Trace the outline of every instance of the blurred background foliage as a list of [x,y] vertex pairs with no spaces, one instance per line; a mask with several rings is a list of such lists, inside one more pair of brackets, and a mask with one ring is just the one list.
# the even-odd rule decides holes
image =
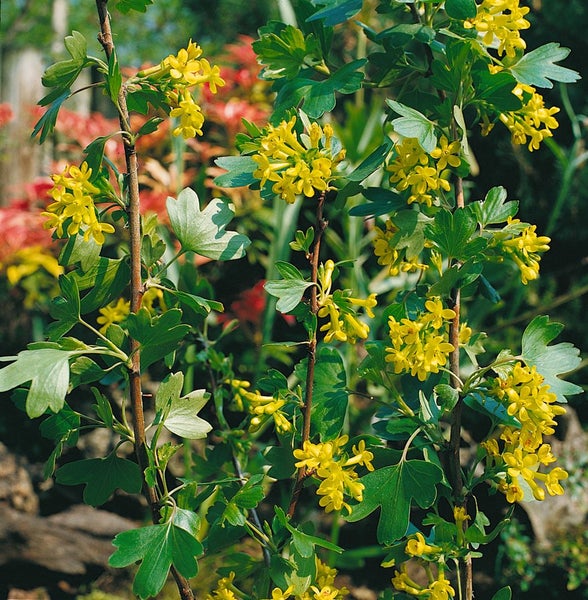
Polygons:
[[[536,314],[546,314],[565,325],[563,338],[583,350],[583,365],[569,379],[586,386],[588,323],[588,148],[588,79],[586,75],[588,4],[583,0],[529,0],[531,28],[524,34],[529,50],[555,40],[572,51],[565,64],[585,76],[578,84],[545,90],[546,104],[560,106],[558,131],[537,151],[530,155],[525,147],[513,147],[508,130],[496,127],[488,141],[474,131],[470,144],[481,170],[468,183],[467,192],[471,200],[481,199],[492,186],[504,185],[510,198],[521,201],[520,219],[537,224],[537,231],[552,238],[551,249],[541,261],[541,278],[522,288],[515,277],[496,277],[491,281],[501,296],[496,304],[484,299],[468,304],[467,320],[472,327],[490,333],[489,353],[509,346],[517,350],[521,331]],[[143,184],[149,199],[155,202],[186,184],[194,187],[203,198],[211,195],[214,157],[232,153],[239,120],[230,123],[226,110],[236,98],[257,111],[246,116],[261,123],[268,113],[270,98],[268,87],[254,82],[258,72],[247,36],[256,37],[257,29],[269,19],[279,19],[291,5],[308,0],[214,0],[155,0],[145,15],[131,13],[124,17],[124,34],[116,40],[121,64],[135,67],[157,61],[181,47],[191,38],[202,45],[207,56],[216,56],[248,81],[229,86],[226,97],[207,109],[213,116],[203,138],[178,147],[165,130],[155,146],[144,150],[152,158]],[[276,223],[285,228],[296,215],[276,212],[276,207],[262,205],[258,197],[236,193],[230,199],[236,204],[238,227],[254,239],[246,265],[203,265],[199,276],[187,271],[185,277],[194,279],[193,286],[213,286],[216,297],[225,303],[229,314],[242,324],[229,346],[245,370],[254,371],[263,365],[261,343],[273,335],[277,340],[288,323],[265,308],[258,281],[269,277],[267,255],[285,259],[287,236],[273,233]],[[523,597],[588,599],[588,541],[585,528],[567,534],[546,550],[535,546],[532,531],[523,511],[503,534],[495,556],[485,568],[497,583],[510,584]],[[4,0],[1,4],[0,59],[28,48],[36,48],[48,65],[62,49],[62,37],[77,29],[100,51],[96,38],[95,5],[87,0]],[[22,349],[29,339],[37,337],[47,316],[43,303],[52,290],[46,275],[11,285],[5,277],[6,253],[0,252],[0,297],[3,307],[0,330],[4,354]],[[378,143],[382,115],[373,112],[368,94],[357,93],[333,119],[346,147],[364,149]],[[43,461],[49,451],[38,434],[38,425],[5,408],[0,423],[0,441],[28,455],[31,460]],[[75,128],[110,126],[86,115],[86,121],[70,121],[53,140],[52,153],[39,162],[37,186],[49,175],[51,162],[80,151],[84,144],[71,138]],[[366,242],[362,219],[345,217],[329,233],[328,243],[336,257],[344,258],[351,249],[356,255]],[[362,53],[357,28],[349,23],[339,50],[342,58]],[[347,272],[352,286],[364,291],[373,274],[359,262]],[[584,393],[570,400],[585,431],[588,427],[588,404]],[[38,199],[29,180],[7,200]],[[8,146],[0,114],[0,159]],[[6,91],[12,83],[3,74],[1,102],[6,102]],[[585,475],[587,459],[584,455],[579,473]],[[99,98],[93,98],[90,111],[99,106]],[[377,6],[376,0],[365,0],[365,5]],[[577,483],[586,490],[586,476]],[[179,151],[182,161],[169,158]],[[277,362],[289,360],[286,353]]]

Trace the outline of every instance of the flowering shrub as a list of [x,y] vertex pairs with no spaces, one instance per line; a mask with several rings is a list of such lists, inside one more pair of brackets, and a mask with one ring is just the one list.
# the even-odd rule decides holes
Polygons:
[[[519,208],[502,187],[494,187],[481,199],[467,197],[465,183],[474,162],[467,133],[478,124],[486,135],[500,121],[511,131],[513,142],[534,150],[556,129],[555,108],[546,108],[536,88],[577,80],[577,73],[556,64],[568,54],[554,42],[527,53],[521,33],[529,24],[517,0],[387,2],[361,12],[368,56],[341,63],[331,44],[338,27],[362,8],[361,0],[303,3],[299,10],[300,27],[271,21],[253,44],[265,85],[244,78],[243,88],[266,91],[270,81],[276,97],[268,125],[246,121],[234,141],[239,154],[217,157],[215,188],[242,200],[258,192],[285,219],[276,223],[264,288],[288,320],[293,339],[275,342],[265,330],[266,351],[253,368],[231,351],[232,322],[218,316],[224,309],[200,266],[212,260],[217,269],[246,256],[250,238],[229,228],[234,206],[217,196],[204,203],[190,186],[165,198],[166,217],[142,214],[140,188],[158,171],[152,162],[142,171],[137,160],[137,149],[154,150],[147,140],[165,130],[192,150],[201,148],[193,138],[207,134],[206,106],[227,81],[194,40],[156,65],[122,77],[105,0],[97,3],[104,60],[89,55],[85,38],[75,31],[65,41],[71,58],[48,67],[42,82],[52,90],[39,102],[47,108],[34,130],[42,141],[55,130],[58,114],[79,72],[92,65],[103,75],[102,87],[119,117],[117,129],[87,144],[84,159],[53,176],[45,224],[64,245],[58,259],[59,293],[52,302],[46,341],[30,345],[0,370],[0,392],[18,388],[29,418],[45,417],[57,443],[45,472],[64,485],[85,484],[84,500],[97,507],[119,489],[146,495],[153,523],[115,536],[111,566],[138,565],[133,590],[141,599],[157,595],[171,571],[183,599],[193,598],[189,579],[198,576],[198,556],[224,554],[218,583],[208,598],[337,599],[349,594],[336,580],[336,556],[345,552],[334,533],[342,520],[354,524],[377,512],[376,537],[385,567],[395,568],[383,597],[417,597],[436,600],[473,597],[473,562],[505,523],[491,523],[476,498],[482,485],[511,503],[563,494],[566,471],[556,464],[548,441],[566,398],[581,389],[559,377],[579,365],[579,352],[568,343],[551,344],[562,328],[541,315],[526,326],[519,351],[484,352],[485,332],[473,330],[463,317],[470,297],[497,300],[488,265],[515,269],[524,285],[539,277],[540,259],[552,241],[515,217]],[[384,115],[380,144],[353,162],[331,123],[345,97],[370,88]],[[107,457],[58,464],[61,454],[87,426],[109,428],[116,441]],[[353,218],[367,217],[362,242],[334,260],[332,229],[339,229],[350,197]],[[465,415],[485,422],[483,438],[472,461],[462,462],[460,453]],[[344,275],[358,260],[380,265],[389,295]],[[176,479],[167,471],[171,458],[192,440],[204,440],[202,454],[188,452],[183,475]],[[258,297],[251,291],[230,308],[258,327]],[[96,401],[88,415],[80,411],[68,392],[89,387]],[[143,382],[146,376],[158,377],[152,419],[148,422]],[[307,517],[312,507],[333,517],[332,539]],[[368,391],[371,409],[361,426],[352,386]],[[124,166],[108,158],[108,139],[123,145]],[[259,554],[236,552],[235,544],[246,537],[259,546]],[[144,10],[149,2],[120,0],[115,8]],[[123,240],[114,254],[104,250],[114,232]],[[416,581],[408,561],[422,567],[425,577]],[[126,400],[114,411],[113,385]],[[348,377],[349,363],[358,365],[355,378]],[[306,505],[309,488],[317,498]],[[505,587],[495,597],[511,597]],[[165,428],[173,441],[162,442]]]

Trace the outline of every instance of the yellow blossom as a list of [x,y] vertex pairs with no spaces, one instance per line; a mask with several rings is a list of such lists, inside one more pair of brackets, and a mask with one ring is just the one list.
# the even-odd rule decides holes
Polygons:
[[406,255],[408,248],[406,247],[399,251],[396,246],[398,229],[390,219],[386,219],[385,229],[378,227],[374,227],[375,235],[373,242],[374,251],[378,264],[388,267],[388,275],[395,276],[402,272],[414,272],[419,270],[424,271],[429,266],[418,262],[418,257]]
[[63,267],[59,264],[57,259],[47,250],[38,245],[19,249],[11,258],[11,264],[6,267],[6,277],[8,281],[12,286],[16,285],[23,279],[42,269],[53,277],[56,278],[63,273]]
[[405,548],[405,553],[410,556],[418,557],[439,552],[441,548],[427,544],[426,540],[421,532],[417,532],[407,540]]
[[96,321],[101,326],[99,330],[102,333],[106,333],[110,325],[113,324],[122,322],[130,314],[130,302],[125,300],[124,298],[120,298],[116,301],[113,301],[105,307],[99,309],[100,316],[97,317]]

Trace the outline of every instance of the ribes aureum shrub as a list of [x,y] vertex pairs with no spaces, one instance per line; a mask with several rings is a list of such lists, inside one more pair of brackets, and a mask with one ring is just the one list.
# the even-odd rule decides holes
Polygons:
[[[60,293],[53,301],[46,341],[29,345],[0,370],[0,390],[13,392],[31,418],[44,416],[43,430],[57,441],[45,473],[63,484],[85,484],[84,501],[100,506],[118,489],[146,495],[153,523],[115,536],[110,564],[119,568],[138,563],[133,590],[142,599],[158,594],[171,570],[182,598],[193,598],[189,579],[198,575],[198,556],[221,554],[218,583],[208,598],[336,599],[349,593],[334,579],[346,553],[336,535],[342,521],[373,523],[383,565],[391,570],[384,598],[472,599],[474,560],[500,532],[506,520],[491,523],[477,500],[481,488],[511,504],[565,493],[566,471],[558,465],[549,442],[567,398],[581,388],[560,378],[579,364],[579,352],[568,343],[552,344],[562,327],[541,315],[525,326],[519,346],[490,356],[484,350],[485,333],[467,325],[468,301],[479,296],[499,302],[488,268],[528,284],[539,276],[540,260],[552,241],[517,216],[518,204],[498,185],[480,197],[468,197],[466,182],[476,164],[467,133],[479,126],[490,144],[493,127],[506,127],[515,143],[534,151],[557,129],[557,107],[548,107],[538,90],[578,79],[577,73],[557,64],[569,52],[554,42],[526,52],[527,9],[516,0],[384,1],[363,7],[361,0],[316,0],[297,3],[297,25],[270,21],[252,44],[276,98],[267,124],[245,123],[246,131],[236,136],[236,153],[218,159],[217,189],[250,188],[288,219],[276,223],[274,248],[288,230],[293,230],[285,261],[270,252],[265,289],[288,322],[293,339],[265,340],[261,365],[244,365],[229,352],[231,327],[219,328],[222,306],[198,276],[196,256],[220,262],[242,259],[250,242],[244,234],[227,228],[234,211],[221,196],[204,203],[190,186],[166,200],[167,231],[141,216],[136,145],[172,118],[171,135],[188,140],[207,132],[202,102],[226,83],[195,41],[150,68],[122,77],[105,2],[97,1],[103,59],[88,54],[86,41],[77,31],[65,39],[70,58],[48,67],[42,82],[51,90],[40,103],[48,108],[33,132],[43,141],[54,129],[57,115],[83,69],[92,66],[102,75],[101,87],[119,116],[119,129],[89,143],[83,163],[68,165],[54,176],[44,225],[62,243]],[[110,428],[118,441],[108,456],[57,465],[63,449],[76,444],[81,429]],[[345,101],[366,102],[366,93],[380,132],[362,153],[346,133]],[[474,453],[461,459],[464,418],[483,424]],[[362,238],[346,257],[337,246],[351,218],[361,224]],[[108,156],[106,141],[121,138],[126,162],[121,170]],[[70,394],[74,389],[93,398],[92,412],[82,413]],[[185,473],[174,478],[167,467],[183,445]],[[102,250],[114,232],[127,236],[114,255]],[[148,1],[119,1],[113,8],[145,11]],[[147,376],[159,377],[153,402],[142,391]],[[369,273],[366,286],[350,274],[358,263]],[[318,510],[333,524],[330,533],[313,522]],[[360,55],[352,61],[343,51],[354,37]],[[238,543],[249,537],[259,552],[240,552]],[[139,129],[133,129],[133,112],[146,116]],[[125,401],[119,406],[110,394],[114,384]],[[200,452],[190,452],[194,439],[203,440]],[[495,598],[510,598],[506,587]]]

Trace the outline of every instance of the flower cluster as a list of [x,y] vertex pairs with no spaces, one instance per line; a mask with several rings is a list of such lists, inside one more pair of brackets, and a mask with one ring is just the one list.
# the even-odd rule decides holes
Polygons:
[[429,569],[428,573],[430,582],[428,586],[424,586],[414,581],[407,573],[406,563],[402,563],[400,570],[395,570],[395,575],[392,579],[392,584],[395,589],[411,596],[417,596],[425,600],[448,600],[455,597],[455,591],[446,577],[442,565],[439,565],[436,578]]
[[457,168],[461,163],[460,152],[461,147],[459,141],[454,141],[450,143],[446,137],[442,136],[439,141],[439,145],[429,155],[424,151],[416,138],[403,138],[394,148],[395,156],[386,169],[391,173],[390,181],[398,191],[410,190],[410,194],[407,200],[409,204],[415,202],[432,206],[436,196],[443,191],[448,192],[451,188],[446,176],[447,167]]
[[485,46],[494,47],[497,43],[497,51],[500,56],[505,55],[510,58],[514,57],[517,51],[526,49],[526,45],[519,32],[530,27],[530,23],[525,18],[530,9],[526,7],[519,6],[519,0],[483,0],[477,8],[477,16],[464,22],[464,26],[469,29],[475,29],[480,35]]
[[369,325],[359,320],[356,312],[357,308],[363,308],[368,318],[374,318],[373,308],[377,305],[376,294],[371,294],[365,299],[351,297],[350,292],[338,290],[331,293],[333,273],[335,269],[335,263],[329,259],[319,267],[318,277],[319,289],[317,300],[319,309],[318,317],[329,319],[326,323],[321,326],[320,330],[326,332],[324,340],[328,343],[334,341],[355,343],[359,339],[366,339],[369,333]]
[[295,598],[295,600],[341,600],[347,596],[349,592],[345,587],[338,588],[335,584],[335,579],[337,575],[337,570],[328,566],[315,556],[316,566],[316,570],[315,583],[308,588],[302,595],[293,595],[293,585],[282,591],[279,587],[272,590],[272,600],[287,600],[290,598]]
[[318,496],[323,496],[318,503],[328,512],[344,508],[350,512],[350,506],[343,500],[346,494],[358,501],[362,501],[364,485],[357,481],[358,476],[355,471],[356,465],[362,465],[369,470],[373,470],[373,454],[366,448],[364,440],[360,440],[357,445],[352,446],[352,455],[350,458],[343,448],[348,443],[348,435],[343,435],[333,440],[315,444],[307,440],[303,443],[303,448],[294,450],[294,457],[299,461],[294,465],[298,468],[305,468],[322,481],[317,491]]
[[450,343],[447,325],[455,316],[455,311],[445,308],[439,298],[434,298],[426,301],[425,310],[420,313],[416,319],[403,318],[398,322],[394,316],[389,316],[389,334],[392,346],[386,347],[386,361],[394,364],[394,373],[410,372],[412,376],[417,376],[420,381],[424,381],[430,373],[437,373],[446,363],[449,354],[454,350],[454,346]]
[[397,249],[397,239],[400,229],[388,218],[385,224],[385,229],[374,226],[375,236],[373,240],[374,254],[376,255],[378,264],[388,267],[388,275],[395,276],[402,272],[409,273],[427,270],[430,265],[418,263],[418,256],[408,256],[409,247],[405,247]]
[[499,473],[499,490],[504,493],[509,502],[522,501],[525,496],[524,489],[529,487],[535,499],[542,501],[545,497],[545,489],[551,495],[560,495],[564,493],[560,480],[567,478],[569,473],[559,467],[554,467],[547,473],[539,473],[539,467],[549,465],[556,460],[551,451],[551,446],[544,442],[544,436],[554,434],[556,424],[555,417],[565,413],[565,408],[555,404],[557,397],[534,367],[529,367],[518,362],[507,377],[495,379],[489,393],[505,404],[509,416],[515,417],[520,424],[520,428],[509,426],[503,426],[499,439],[492,438],[483,443],[491,463],[504,468]]
[[307,123],[307,133],[299,134],[295,129],[297,118],[293,117],[288,121],[283,121],[276,127],[269,125],[262,133],[261,137],[257,140],[258,150],[252,157],[258,167],[252,175],[259,180],[262,188],[268,181],[272,183],[272,191],[289,203],[293,203],[300,194],[311,198],[318,193],[327,191],[334,176],[335,167],[343,160],[345,153],[333,137],[333,128],[327,123],[322,128],[317,122]]
[[[96,320],[100,327],[99,332],[106,333],[110,325],[115,324],[123,323],[130,313],[130,302],[121,297],[106,306],[99,309],[99,315]],[[156,301],[162,311],[166,309],[162,290],[151,287],[143,295],[141,301],[141,307],[146,309],[152,314],[156,314]]]
[[186,139],[201,135],[204,118],[201,108],[192,95],[190,88],[201,87],[206,83],[211,93],[216,93],[218,87],[226,84],[220,75],[219,66],[212,66],[202,55],[202,50],[199,45],[190,40],[187,48],[181,50],[175,55],[170,55],[157,66],[138,72],[138,78],[157,82],[160,88],[166,88],[165,93],[167,101],[171,108],[170,115],[178,120],[178,124],[173,131],[174,136],[182,135]]
[[250,423],[250,431],[258,431],[268,420],[273,419],[276,430],[280,433],[286,433],[292,429],[292,425],[287,416],[282,410],[288,401],[285,398],[263,395],[257,390],[253,391],[248,390],[251,386],[250,382],[242,380],[234,379],[229,382],[232,388],[237,404],[240,409],[247,409],[252,416]]
[[519,97],[523,104],[522,108],[516,111],[501,113],[499,118],[510,131],[512,142],[518,145],[528,144],[529,151],[539,149],[541,142],[553,135],[552,131],[560,125],[554,116],[561,110],[557,107],[549,108],[545,106],[543,97],[530,85],[518,84],[512,92]]
[[521,223],[519,219],[513,219],[509,218],[507,225],[502,232],[497,234],[499,238],[507,234],[510,238],[500,241],[501,251],[516,264],[520,270],[522,283],[526,285],[528,282],[538,278],[539,274],[539,263],[541,259],[540,253],[546,252],[549,248],[550,238],[546,236],[538,236],[536,232],[536,225],[530,225],[525,223]]
[[73,165],[66,166],[63,172],[52,176],[54,184],[48,195],[54,200],[41,215],[47,218],[43,226],[47,229],[55,229],[58,237],[63,237],[65,228],[68,236],[75,236],[81,231],[86,241],[92,237],[98,245],[102,245],[105,241],[104,233],[113,233],[116,229],[110,224],[99,221],[98,213],[92,196],[100,194],[100,190],[90,182],[92,170],[84,161],[80,167]]
[[241,597],[241,595],[233,583],[235,577],[235,573],[231,571],[229,575],[218,580],[216,588],[211,594],[207,594],[206,600],[236,600]]

